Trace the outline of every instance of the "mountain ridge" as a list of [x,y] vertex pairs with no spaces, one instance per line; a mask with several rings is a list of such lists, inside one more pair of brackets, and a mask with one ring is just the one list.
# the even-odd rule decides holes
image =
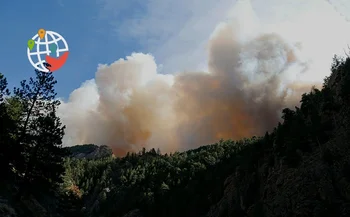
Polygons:
[[96,159],[108,157],[112,157],[113,155],[112,149],[109,146],[103,145],[100,146],[92,144],[85,144],[81,145],[78,145],[74,146],[66,147],[66,149],[70,155],[70,157],[76,158],[79,159],[83,158],[90,159]]

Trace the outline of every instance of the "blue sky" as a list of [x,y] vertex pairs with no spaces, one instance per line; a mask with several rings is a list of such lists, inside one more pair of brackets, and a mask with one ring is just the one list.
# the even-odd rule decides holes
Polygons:
[[[87,80],[93,79],[97,68],[98,64],[110,64],[119,59],[128,56],[133,52],[151,53],[155,58],[161,73],[172,73],[180,71],[186,71],[207,70],[207,42],[218,23],[233,18],[231,10],[236,1],[232,0],[130,0],[126,1],[106,0],[53,0],[15,1],[1,1],[0,6],[0,39],[3,44],[0,49],[0,70],[7,78],[11,88],[22,80],[34,75],[34,70],[27,59],[26,51],[28,39],[37,33],[38,29],[42,28],[60,33],[69,44],[70,53],[67,63],[54,74],[58,82],[56,89],[59,96],[67,99],[70,93]],[[282,1],[278,0],[251,0],[254,9],[261,21],[266,23],[270,22],[281,21],[293,13],[297,17],[298,11],[303,8],[318,9],[321,2],[317,0],[310,1],[309,8],[304,1],[286,0]],[[350,5],[346,0],[329,0],[333,5],[326,5],[325,7],[334,7],[339,13],[348,18]],[[295,39],[302,41],[316,41],[310,34],[310,37]],[[288,37],[295,38],[295,33],[291,34],[286,30]],[[324,21],[320,19],[316,22],[325,22],[331,18]],[[275,5],[274,9],[268,5]],[[294,6],[289,6],[293,2]]]
[[67,98],[70,92],[80,86],[85,80],[92,79],[99,63],[111,63],[120,58],[122,58],[134,51],[143,51],[137,39],[121,36],[116,29],[117,24],[114,20],[126,20],[128,15],[131,16],[144,13],[142,7],[130,7],[133,1],[128,1],[127,5],[120,6],[119,10],[111,11],[114,7],[107,5],[108,1],[88,0],[76,0],[72,1],[58,0],[47,1],[38,0],[34,1],[3,1],[0,5],[0,28],[2,33],[0,38],[3,43],[0,50],[0,72],[6,76],[9,82],[9,87],[19,84],[20,81],[34,75],[34,70],[26,57],[27,42],[31,37],[37,33],[38,29],[42,28],[60,33],[68,42],[70,51],[70,55],[65,65],[59,70],[55,72],[55,76],[58,81],[56,88],[59,96]]
[[176,1],[170,0],[130,0],[126,1],[106,0],[37,0],[35,1],[4,1],[0,3],[0,28],[5,34],[0,34],[0,39],[3,43],[0,52],[0,70],[7,78],[11,88],[22,80],[27,79],[35,73],[27,58],[26,52],[28,39],[35,35],[40,28],[57,32],[65,38],[69,45],[70,54],[67,62],[61,69],[54,73],[58,83],[56,87],[59,96],[67,99],[70,93],[84,82],[94,77],[98,64],[110,64],[119,59],[128,56],[133,52],[151,53],[155,58],[161,73],[171,73],[186,70],[206,69],[206,43],[217,23],[224,19],[230,7],[236,1],[228,0],[180,0]]

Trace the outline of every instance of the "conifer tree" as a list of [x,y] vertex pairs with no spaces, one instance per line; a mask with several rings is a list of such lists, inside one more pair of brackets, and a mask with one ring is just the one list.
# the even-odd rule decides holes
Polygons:
[[7,81],[3,74],[0,73],[0,129],[0,165],[1,179],[8,178],[11,172],[13,160],[15,158],[15,154],[11,152],[15,149],[13,149],[13,141],[11,137],[13,131],[15,126],[10,116],[7,111],[8,103],[6,98],[8,97],[10,93],[7,87]]
[[22,148],[21,152],[24,159],[23,167],[18,168],[22,183],[21,188],[21,192],[26,192],[30,189],[35,190],[35,187],[39,187],[41,192],[51,190],[56,187],[61,180],[61,174],[64,170],[63,165],[63,158],[66,154],[65,150],[61,147],[65,127],[61,124],[59,117],[56,116],[56,110],[60,103],[56,98],[54,86],[57,82],[51,73],[36,71],[36,78],[30,78],[29,82],[25,81],[21,81],[21,87],[14,90],[14,96],[21,104],[22,111],[20,120],[18,124],[19,126],[18,138],[17,142]]

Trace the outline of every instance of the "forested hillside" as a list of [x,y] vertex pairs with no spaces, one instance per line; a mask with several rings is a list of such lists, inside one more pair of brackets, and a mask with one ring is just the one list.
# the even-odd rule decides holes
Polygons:
[[80,158],[93,159],[109,157],[113,155],[112,149],[107,146],[103,145],[99,146],[91,144],[86,144],[84,145],[80,145],[68,147],[66,147],[67,152],[69,153],[69,157]]
[[129,153],[123,158],[115,158],[108,147],[90,145],[61,148],[61,141],[64,129],[55,115],[55,109],[59,104],[54,100],[53,87],[53,75],[37,72],[37,78],[30,81],[28,86],[24,83],[10,95],[6,90],[6,80],[2,75],[0,85],[2,103],[0,109],[1,126],[0,155],[2,175],[0,210],[0,216],[37,216],[136,217],[204,217],[249,216],[253,217],[268,216],[333,216],[350,216],[350,94],[350,59],[334,58],[331,75],[325,79],[323,88],[319,90],[315,88],[301,96],[301,107],[287,108],[282,111],[283,121],[277,125],[272,132],[238,141],[222,140],[218,143],[179,153],[163,154],[154,149],[148,150],[143,149],[138,153]]

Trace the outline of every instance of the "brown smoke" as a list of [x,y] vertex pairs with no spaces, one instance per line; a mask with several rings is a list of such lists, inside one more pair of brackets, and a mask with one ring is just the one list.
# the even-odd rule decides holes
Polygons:
[[233,24],[228,24],[217,30],[209,43],[209,60],[208,64],[209,72],[185,72],[174,75],[162,75],[157,73],[157,66],[152,56],[148,54],[135,53],[125,59],[121,59],[108,66],[104,65],[99,66],[95,79],[85,83],[71,94],[69,102],[62,104],[60,111],[63,122],[67,127],[66,135],[64,141],[66,145],[70,145],[92,143],[100,145],[105,144],[111,146],[116,155],[124,155],[129,151],[139,151],[142,147],[151,148],[159,148],[163,153],[184,150],[212,143],[222,139],[239,139],[256,135],[262,135],[265,131],[270,130],[279,122],[282,108],[297,105],[302,93],[309,90],[314,83],[302,82],[288,78],[298,73],[304,73],[307,68],[307,64],[299,60],[297,55],[298,47],[289,44],[276,34],[262,34],[242,42],[238,37]]
[[[272,34],[262,35],[242,45],[236,41],[231,29],[227,28],[220,31],[217,37],[210,42],[210,55],[209,62],[210,74],[198,73],[181,74],[176,77],[174,87],[177,92],[178,96],[174,106],[178,119],[178,137],[183,145],[187,148],[191,148],[217,141],[222,138],[240,139],[254,135],[260,135],[274,127],[278,123],[281,109],[288,105],[298,104],[298,99],[287,95],[287,88],[280,90],[282,84],[280,74],[287,70],[290,65],[298,63],[293,51],[279,36]],[[246,64],[253,66],[254,77],[249,79],[246,75]],[[242,59],[242,52],[250,55],[250,59]],[[247,63],[241,61],[249,61]]]
[[[306,87],[311,88],[310,84],[296,86],[292,83],[283,86],[281,75],[286,72],[291,65],[299,63],[292,48],[278,36],[274,34],[263,35],[243,44],[237,41],[231,27],[227,26],[219,31],[215,37],[210,41],[209,64],[210,73],[198,72],[183,73],[165,76],[157,74],[156,67],[152,56],[143,54],[134,54],[126,60],[120,60],[109,66],[101,66],[96,74],[95,84],[91,82],[81,87],[81,94],[78,89],[76,100],[73,93],[69,103],[62,105],[65,112],[62,118],[68,129],[68,133],[73,139],[70,144],[94,143],[111,145],[116,155],[123,155],[128,151],[137,151],[142,147],[153,148],[159,148],[164,152],[188,149],[215,142],[222,138],[227,139],[239,139],[262,134],[273,127],[278,123],[281,109],[286,106],[297,104],[300,90],[304,91]],[[96,92],[91,95],[90,101],[96,101],[95,105],[85,107],[83,98],[87,98],[89,88]],[[75,110],[74,102],[81,104],[81,110],[73,115],[67,116]],[[288,89],[295,90],[296,94],[287,94]],[[79,129],[71,134],[68,128]]]

